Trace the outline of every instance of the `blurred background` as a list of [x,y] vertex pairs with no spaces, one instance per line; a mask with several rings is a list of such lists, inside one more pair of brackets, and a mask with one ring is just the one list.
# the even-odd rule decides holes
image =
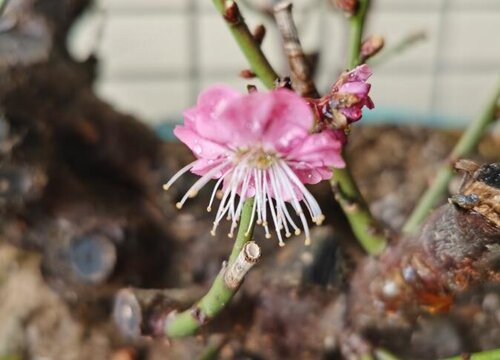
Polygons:
[[[249,67],[210,0],[97,0],[94,5],[72,30],[69,47],[75,56],[84,60],[92,51],[97,53],[99,60],[99,75],[95,90],[119,109],[133,114],[152,126],[159,128],[163,135],[169,137],[171,125],[182,120],[182,110],[194,104],[200,90],[213,83],[226,83],[243,90],[249,81],[238,77],[239,71]],[[500,61],[500,46],[495,28],[500,22],[500,0],[375,0],[367,26],[367,33],[384,35],[386,43],[385,50],[373,59],[372,96],[376,104],[376,110],[366,113],[364,122],[409,122],[446,128],[464,126],[480,111],[492,90],[498,74]],[[294,12],[304,49],[310,54],[319,54],[316,71],[316,81],[322,91],[326,91],[344,68],[347,39],[346,17],[333,4],[323,0],[294,0]],[[265,12],[273,4],[273,0],[245,0],[240,2],[244,16],[251,27],[264,23],[268,31],[263,47],[273,66],[282,74],[288,74],[286,60],[282,52],[279,35],[270,18]]]

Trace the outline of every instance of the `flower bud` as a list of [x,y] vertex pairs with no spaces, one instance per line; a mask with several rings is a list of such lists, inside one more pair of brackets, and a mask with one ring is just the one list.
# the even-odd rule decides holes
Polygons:
[[361,46],[360,54],[361,62],[364,62],[375,55],[383,48],[384,44],[384,39],[382,36],[378,35],[371,35],[370,37],[363,41],[362,45]]
[[336,7],[346,12],[350,15],[352,15],[356,12],[358,4],[358,0],[332,0],[332,1]]

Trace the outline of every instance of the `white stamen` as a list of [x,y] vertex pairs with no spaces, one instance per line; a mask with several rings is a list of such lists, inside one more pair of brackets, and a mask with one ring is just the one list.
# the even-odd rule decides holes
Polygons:
[[253,223],[255,220],[256,207],[256,203],[254,200],[252,208],[252,214],[250,219],[248,228],[246,232],[245,231],[245,236],[248,236],[250,233],[251,228],[252,230]]
[[304,202],[310,212],[311,217],[314,222],[323,221],[324,217],[317,201],[298,178],[297,176],[284,161],[279,163],[284,170],[292,181],[300,190],[304,198]]
[[209,213],[211,210],[211,208],[217,192],[220,185],[226,176],[227,175],[233,170],[231,169],[230,169],[224,173],[218,180],[215,185],[212,192],[207,210]]
[[290,215],[285,202],[283,198],[282,193],[278,186],[281,186],[281,182],[278,177],[274,165],[270,170],[270,174],[271,184],[273,188],[273,192],[275,193],[276,201],[277,201],[278,209],[282,215],[280,216],[282,217],[284,216],[283,222],[285,226],[286,233],[285,234],[286,238],[291,236],[288,226],[288,222],[293,228],[295,233],[300,232],[300,231]]
[[[279,166],[284,164],[278,163],[276,169],[278,173],[278,178],[281,182],[288,194],[290,199],[292,200],[292,204],[296,212],[300,219],[302,224],[302,228],[304,229],[306,240],[310,237],[309,231],[309,227],[308,225],[296,194],[290,181],[291,180],[287,173]],[[300,234],[300,230],[296,229],[295,232]],[[286,169],[288,166],[285,164],[284,168]]]
[[183,197],[180,202],[179,202],[175,205],[180,209],[188,198],[193,197],[197,194],[199,190],[211,180],[213,176],[225,166],[227,165],[227,162],[219,165],[214,168],[198,179],[190,188]]
[[166,190],[168,190],[173,183],[181,176],[188,171],[195,165],[198,160],[195,161],[187,165],[181,169],[175,174],[172,177],[168,182],[163,185],[163,189]]
[[[240,218],[244,202],[248,198],[247,194],[252,184],[255,192],[250,224],[246,232],[247,236],[254,221],[264,227],[266,239],[271,237],[267,211],[267,207],[269,203],[270,214],[280,246],[285,246],[282,230],[287,238],[291,236],[291,229],[297,235],[304,231],[306,244],[310,244],[310,230],[301,203],[305,205],[313,221],[318,224],[322,222],[324,218],[318,203],[290,167],[287,161],[274,154],[265,153],[260,149],[247,149],[245,150],[235,150],[238,156],[224,158],[216,161],[216,166],[195,182],[177,204],[180,209],[187,199],[194,196],[217,174],[227,169],[218,179],[212,191],[207,211],[211,210],[214,200],[220,194],[220,201],[211,232],[214,235],[221,220],[225,217],[232,222],[228,236],[233,237]],[[170,179],[163,187],[167,189],[183,174],[192,169],[196,165],[196,161],[183,168]],[[299,217],[301,228],[297,226],[290,213],[287,203],[289,203]],[[224,187],[220,188],[224,181]]]

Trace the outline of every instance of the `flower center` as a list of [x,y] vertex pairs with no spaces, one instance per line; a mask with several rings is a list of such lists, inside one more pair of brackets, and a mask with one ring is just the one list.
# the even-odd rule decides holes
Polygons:
[[256,149],[248,150],[244,151],[240,151],[236,156],[237,162],[244,160],[251,167],[256,169],[265,170],[271,167],[279,159],[277,154],[264,151],[261,147]]
[[259,149],[250,159],[250,164],[254,165],[254,167],[260,169],[264,170],[269,168],[269,167],[273,165],[276,159],[276,155],[267,153],[265,152],[261,149]]

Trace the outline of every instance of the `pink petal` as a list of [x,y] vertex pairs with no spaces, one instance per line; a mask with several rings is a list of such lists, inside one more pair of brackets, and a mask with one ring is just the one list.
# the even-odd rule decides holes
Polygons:
[[361,98],[362,98],[366,97],[371,87],[371,85],[363,82],[349,82],[342,85],[339,90],[340,93],[351,93],[356,95]]
[[343,140],[339,134],[331,130],[325,130],[322,132],[317,134],[313,134],[308,137],[296,147],[291,150],[286,156],[289,161],[293,161],[294,164],[290,166],[301,168],[300,163],[303,163],[310,167],[324,167],[322,166],[342,168],[346,165],[342,158],[341,153],[343,144]]
[[[191,169],[191,172],[197,175],[202,176],[221,164],[225,159],[214,160],[210,159],[199,159]],[[214,179],[220,178],[227,170],[230,167],[228,166],[219,171],[219,172],[215,173],[212,177]]]
[[366,81],[372,74],[371,68],[366,64],[362,64],[349,71],[348,76],[349,81]]
[[362,115],[362,113],[361,109],[362,105],[357,104],[347,108],[342,108],[340,111],[347,117],[350,122],[356,121],[360,119]]
[[291,91],[283,89],[266,93],[254,93],[237,99],[231,102],[220,116],[226,127],[227,131],[231,133],[231,141],[232,147],[246,147],[253,146],[257,143],[261,143],[265,150],[278,151],[291,145],[294,140],[306,137],[313,124],[313,118],[310,108],[302,98]]
[[332,172],[328,167],[322,167],[324,168],[301,169],[293,169],[294,172],[298,177],[300,181],[306,184],[316,184],[323,180],[331,179]]
[[201,93],[198,97],[196,108],[206,111],[211,117],[216,118],[232,100],[244,96],[239,92],[225,85],[218,84],[210,87]]
[[373,109],[375,106],[372,100],[369,96],[367,96],[365,101],[364,104],[368,109]]
[[308,136],[314,122],[313,114],[310,107],[304,99],[290,90],[283,89],[269,93],[272,96],[273,102],[271,110],[270,119],[263,135],[262,141],[265,149],[275,150],[279,152],[285,152],[298,141]]
[[193,153],[197,158],[214,159],[221,156],[224,156],[230,152],[226,147],[215,142],[209,140],[201,136],[195,131],[186,126],[178,125],[173,131],[177,138],[187,145]]
[[243,97],[244,95],[224,85],[213,85],[202,93],[200,95],[196,106],[188,110],[184,114],[187,120],[192,121],[193,125],[200,136],[220,144],[227,144],[232,137],[232,133],[228,132],[227,126],[221,118],[221,114],[235,100]]
[[255,145],[260,142],[263,133],[270,118],[273,100],[269,93],[260,93],[256,92],[236,99],[227,106],[219,117],[220,122],[223,124],[225,131],[229,136],[228,142],[231,146],[236,148],[241,147],[249,147]]

